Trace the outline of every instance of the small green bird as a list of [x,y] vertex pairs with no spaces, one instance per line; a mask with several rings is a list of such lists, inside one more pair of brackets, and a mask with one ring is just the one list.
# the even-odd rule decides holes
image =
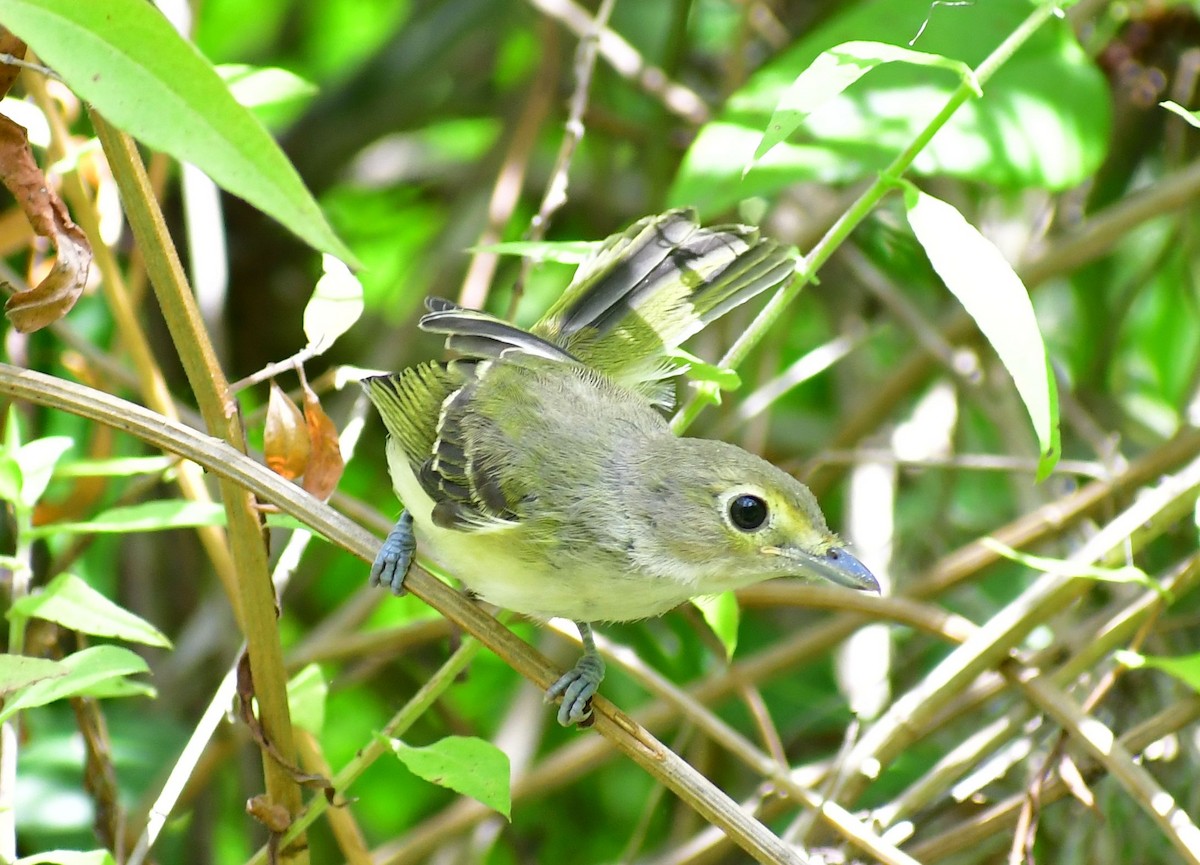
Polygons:
[[787,282],[794,270],[795,253],[746,226],[700,227],[692,211],[676,210],[642,220],[606,241],[580,269],[564,294],[531,330],[432,298],[420,329],[446,335],[446,346],[461,357],[448,363],[430,362],[362,382],[388,430],[387,456],[390,473],[404,510],[373,564],[370,581],[400,594],[418,542],[426,555],[489,603],[539,619],[565,617],[576,621],[585,649],[580,661],[548,690],[546,699],[564,698],[557,717],[564,726],[586,722],[605,667],[594,646],[590,623],[654,617],[694,597],[785,576],[823,580],[856,589],[880,590],[868,568],[844,550],[808,488],[771,464],[729,443],[674,436],[658,408],[671,404],[671,377],[682,369],[670,354],[687,338],[750,297]]

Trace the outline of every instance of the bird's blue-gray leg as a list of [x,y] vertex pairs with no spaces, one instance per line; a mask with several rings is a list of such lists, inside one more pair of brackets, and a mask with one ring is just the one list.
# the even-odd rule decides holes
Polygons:
[[560,724],[567,727],[576,724],[585,725],[592,714],[591,700],[604,676],[605,665],[595,646],[590,624],[582,622],[576,622],[585,651],[574,668],[559,678],[546,692],[546,702],[551,702],[561,695],[562,700],[557,717]]
[[385,540],[376,556],[370,572],[370,585],[375,586],[388,586],[397,597],[405,593],[404,580],[412,561],[416,546],[416,541],[413,529],[413,520],[408,511],[404,510]]

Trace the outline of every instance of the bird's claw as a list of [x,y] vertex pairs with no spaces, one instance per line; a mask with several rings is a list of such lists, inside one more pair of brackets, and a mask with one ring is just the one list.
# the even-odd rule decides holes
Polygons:
[[370,586],[388,586],[394,595],[399,596],[405,594],[404,581],[414,556],[416,545],[412,517],[404,510],[377,553],[370,572]]
[[589,727],[595,722],[591,703],[604,676],[604,664],[600,656],[593,652],[588,652],[581,657],[573,669],[562,675],[546,692],[545,699],[547,704],[562,696],[562,701],[557,714],[558,723],[563,726],[577,725],[581,727]]

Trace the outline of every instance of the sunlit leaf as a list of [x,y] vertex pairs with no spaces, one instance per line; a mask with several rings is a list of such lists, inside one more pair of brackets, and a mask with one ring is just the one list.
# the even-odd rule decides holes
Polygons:
[[38,526],[31,530],[30,535],[37,537],[66,533],[120,533],[138,531],[157,531],[180,528],[190,528],[207,525],[224,525],[226,512],[220,503],[183,500],[157,500],[140,504],[113,508],[102,512],[91,520]]
[[1133,583],[1169,596],[1170,593],[1141,569],[1131,565],[1111,568],[1037,556],[1022,552],[1009,547],[993,537],[985,536],[978,541],[981,545],[1004,557],[1041,572],[1115,583]]
[[703,596],[693,599],[691,603],[698,608],[706,622],[720,640],[726,651],[726,659],[732,659],[737,645],[740,620],[740,608],[733,592],[723,592],[719,594]]
[[56,661],[22,655],[0,654],[0,695],[6,694],[16,689],[25,687],[42,680],[63,676],[70,672]]
[[86,694],[90,688],[97,687],[109,680],[132,674],[148,672],[147,664],[141,657],[129,650],[118,646],[102,645],[87,648],[67,656],[58,664],[67,671],[62,676],[37,682],[14,693],[0,710],[0,722],[7,720],[19,711],[74,696]]
[[449,736],[425,747],[412,747],[398,740],[390,740],[393,752],[413,773],[428,781],[471,797],[509,818],[511,813],[511,781],[509,759],[505,753],[489,742],[475,737]]
[[1041,452],[1038,476],[1040,480],[1051,472],[1060,454],[1057,389],[1041,334],[1027,290],[998,249],[963,218],[953,206],[907,185],[905,199],[909,223],[939,276],[975,321],[1009,372],[1030,416]]
[[1147,667],[1160,670],[1169,674],[1185,684],[1193,690],[1200,693],[1200,653],[1176,656],[1161,656],[1143,655],[1129,650],[1122,650],[1115,653],[1116,659],[1125,666],[1131,668]]
[[239,104],[250,109],[308,98],[318,94],[318,86],[288,70],[277,67],[257,67],[241,64],[222,64],[215,69]]
[[146,474],[157,474],[167,471],[178,463],[178,459],[170,456],[148,456],[146,457],[117,457],[102,459],[88,459],[74,460],[58,464],[54,471],[55,477],[128,477]]
[[850,41],[824,51],[806,68],[784,92],[769,121],[747,170],[775,146],[794,132],[807,116],[880,64],[897,62],[952,71],[962,80],[970,84],[976,95],[982,95],[982,91],[970,67],[961,61],[934,54],[916,51],[887,43],[870,41]]
[[95,106],[108,120],[150,146],[196,166],[225,189],[266,212],[317,249],[334,254],[346,262],[356,263],[353,255],[335,235],[289,160],[251,112],[236,102],[209,62],[151,5],[138,0],[4,0],[0,21],[25,41],[85,100]]
[[1180,117],[1193,127],[1200,128],[1200,113],[1188,110],[1174,101],[1166,101],[1158,103],[1160,106]]
[[303,328],[309,344],[317,354],[324,352],[343,334],[357,322],[364,309],[363,288],[361,283],[339,259],[326,254],[323,258],[324,273],[315,286],[313,295],[305,308],[303,316]]
[[22,480],[21,498],[26,507],[32,507],[41,497],[54,473],[56,465],[61,458],[74,444],[73,440],[66,436],[54,436],[34,440],[22,446],[13,454],[21,469]]
[[163,633],[140,617],[114,603],[74,574],[64,573],[52,580],[44,589],[15,601],[7,615],[11,619],[14,614],[55,622],[69,629],[97,636],[108,637],[155,646],[170,647],[171,643]]

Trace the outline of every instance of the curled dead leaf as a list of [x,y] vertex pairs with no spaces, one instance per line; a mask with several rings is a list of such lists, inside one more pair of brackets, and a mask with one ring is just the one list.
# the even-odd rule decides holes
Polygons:
[[41,329],[63,316],[74,306],[85,286],[92,258],[92,250],[84,233],[71,219],[65,205],[51,188],[34,158],[28,143],[26,129],[0,114],[0,181],[9,189],[37,234],[49,239],[56,247],[57,255],[50,273],[33,288],[13,295],[5,305],[6,314],[17,330],[27,333]]
[[272,470],[289,481],[294,480],[305,474],[309,465],[311,449],[309,429],[304,415],[287,394],[272,379],[264,430],[264,453],[266,465]]
[[344,461],[341,454],[337,428],[321,407],[317,395],[302,376],[301,381],[303,393],[304,415],[308,428],[312,449],[303,481],[303,488],[322,501],[327,500],[337,486],[344,469]]
[[[0,27],[0,52],[20,60],[25,59],[27,47],[23,41],[5,28]],[[6,63],[0,65],[0,98],[7,94],[20,72],[20,68],[15,64]]]

